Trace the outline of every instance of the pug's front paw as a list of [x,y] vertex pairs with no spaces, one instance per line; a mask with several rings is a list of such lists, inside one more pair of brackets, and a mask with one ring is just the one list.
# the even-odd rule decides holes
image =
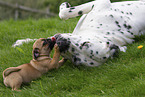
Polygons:
[[59,46],[56,44],[54,45],[55,51],[59,52]]

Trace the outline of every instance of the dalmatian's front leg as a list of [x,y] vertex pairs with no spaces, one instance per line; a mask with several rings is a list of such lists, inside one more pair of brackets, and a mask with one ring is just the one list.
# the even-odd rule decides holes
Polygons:
[[64,20],[71,18],[85,14],[86,14],[91,11],[94,6],[94,2],[96,1],[92,1],[92,2],[87,3],[77,6],[71,7],[71,5],[69,3],[65,2],[60,5],[59,9],[60,13],[59,11],[59,17],[62,19],[66,19]]

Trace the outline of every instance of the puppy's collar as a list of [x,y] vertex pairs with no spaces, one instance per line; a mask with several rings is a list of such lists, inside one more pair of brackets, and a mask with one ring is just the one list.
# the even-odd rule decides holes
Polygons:
[[38,57],[44,56],[49,57],[49,55],[47,54],[40,54],[40,56]]
[[37,59],[33,59],[33,61],[40,61],[48,59],[51,59],[51,56],[50,58],[48,54],[40,54],[38,58]]
[[43,56],[39,56],[37,59],[33,59],[33,61],[37,61],[37,62],[49,59],[50,59],[52,58],[44,55]]

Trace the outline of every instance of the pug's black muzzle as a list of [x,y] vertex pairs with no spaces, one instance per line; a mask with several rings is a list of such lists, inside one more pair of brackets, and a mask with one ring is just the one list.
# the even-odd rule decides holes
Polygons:
[[[51,38],[47,38],[46,41],[48,45],[49,43],[49,48],[52,50],[56,42],[56,40]],[[44,41],[44,43],[45,43],[45,42]]]

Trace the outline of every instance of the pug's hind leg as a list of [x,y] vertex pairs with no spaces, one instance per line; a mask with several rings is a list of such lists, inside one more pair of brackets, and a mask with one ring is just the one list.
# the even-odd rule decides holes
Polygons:
[[18,77],[14,80],[13,81],[11,85],[12,89],[12,91],[22,91],[18,89],[20,88],[23,81],[21,76],[16,76]]
[[[16,88],[12,88],[12,91],[22,91],[20,90],[19,89],[15,87]],[[19,86],[19,88],[20,88],[20,87]]]

